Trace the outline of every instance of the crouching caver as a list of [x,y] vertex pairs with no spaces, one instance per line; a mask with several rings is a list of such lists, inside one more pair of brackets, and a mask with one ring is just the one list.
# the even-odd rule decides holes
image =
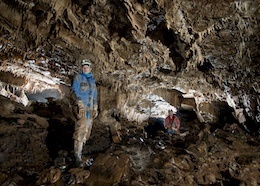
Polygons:
[[76,165],[83,168],[82,156],[82,152],[83,146],[90,136],[93,122],[93,118],[96,118],[98,114],[97,95],[97,91],[96,84],[91,72],[92,68],[92,64],[90,60],[82,60],[82,72],[76,75],[73,81],[72,88],[75,98],[75,105],[73,105],[77,108],[75,113],[77,120],[73,136],[74,142],[74,153],[76,160]]
[[164,124],[166,130],[167,128],[168,134],[172,134],[180,132],[179,131],[180,125],[180,121],[176,115],[175,116],[173,110],[168,110],[168,115],[165,119]]

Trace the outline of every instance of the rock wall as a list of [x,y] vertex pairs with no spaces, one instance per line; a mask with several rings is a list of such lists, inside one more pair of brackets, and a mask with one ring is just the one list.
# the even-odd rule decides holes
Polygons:
[[[69,87],[72,78],[76,72],[80,71],[79,63],[82,58],[90,58],[94,64],[94,74],[98,84],[111,90],[115,96],[122,93],[133,96],[132,100],[139,98],[144,94],[148,94],[157,90],[172,89],[180,90],[185,94],[193,90],[197,91],[192,94],[197,105],[212,103],[216,101],[226,101],[234,110],[242,108],[248,122],[255,124],[257,130],[260,116],[259,99],[259,85],[258,70],[259,66],[258,51],[259,41],[258,37],[259,29],[259,2],[251,0],[245,1],[223,0],[217,2],[209,0],[198,1],[194,0],[177,1],[161,0],[138,1],[134,0],[121,1],[113,0],[75,1],[67,0],[57,1],[40,0],[36,2],[17,0],[8,1],[4,0],[0,2],[1,13],[0,26],[1,30],[0,45],[1,73],[11,73],[16,77],[27,80],[25,84],[15,88],[27,92],[54,88],[61,91],[61,86]],[[6,78],[1,78],[1,94],[10,97],[17,97],[16,101],[26,104],[29,102],[25,98],[19,99],[20,95],[15,94],[6,87],[10,84],[15,86],[15,82],[6,82]],[[203,111],[196,107],[197,112],[202,121],[208,121]],[[12,70],[16,68],[25,70]],[[215,122],[213,119],[208,122]]]
[[14,170],[17,172],[22,172],[29,177],[30,177],[36,174],[36,172],[41,171],[43,167],[47,165],[48,161],[50,161],[48,149],[46,145],[45,140],[48,134],[47,127],[48,129],[49,124],[46,118],[44,118],[32,113],[32,110],[28,109],[21,109],[24,107],[21,105],[0,96],[1,104],[0,108],[1,110],[0,116],[1,130],[0,128],[1,142],[0,155],[1,171],[11,171],[8,173],[12,174]]

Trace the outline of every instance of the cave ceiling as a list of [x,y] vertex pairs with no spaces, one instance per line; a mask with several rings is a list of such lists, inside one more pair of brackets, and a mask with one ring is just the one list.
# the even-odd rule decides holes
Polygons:
[[[221,0],[217,1],[209,0],[146,0],[61,0],[57,1],[45,0],[0,0],[0,7],[0,93],[4,96],[27,105],[29,100],[25,94],[50,89],[55,89],[66,95],[72,79],[76,72],[80,71],[80,61],[85,58],[91,59],[94,64],[93,72],[102,97],[107,92],[111,97],[106,99],[115,100],[115,97],[124,97],[130,106],[141,104],[144,95],[155,94],[162,96],[167,92],[177,91],[182,95],[194,98],[196,103],[194,109],[203,112],[201,102],[223,101],[235,109],[243,109],[247,118],[256,123],[260,122],[259,90],[259,0],[236,1],[232,0]],[[101,109],[108,109],[104,103]],[[115,106],[119,106],[118,101]]]

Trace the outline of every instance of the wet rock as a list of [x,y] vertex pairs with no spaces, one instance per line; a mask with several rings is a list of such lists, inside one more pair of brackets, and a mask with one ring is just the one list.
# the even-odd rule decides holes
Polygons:
[[[14,104],[13,104],[9,102],[9,103],[4,104],[3,107],[4,108],[3,111],[5,111],[5,114],[10,114],[14,112],[15,108]],[[1,114],[3,114],[2,112]]]
[[91,174],[90,171],[82,169],[83,168],[73,168],[68,171],[70,174],[70,178],[68,184],[71,185],[80,184],[84,184],[84,181],[85,183],[87,179],[90,175]]
[[111,185],[115,183],[119,183],[122,178],[124,177],[128,170],[128,164],[129,160],[128,156],[124,155],[118,156],[113,156],[109,154],[101,154],[96,158],[95,158],[94,162],[90,170],[91,173],[89,178],[87,179],[87,183],[91,185]]
[[17,105],[17,103],[13,102],[6,98],[2,96],[0,96],[1,106],[0,104],[0,109],[1,111],[0,116],[3,116],[1,117],[14,113],[15,109],[15,105]]
[[14,186],[18,185],[22,183],[24,179],[20,176],[17,174],[13,174],[13,175],[6,178],[2,184],[0,180],[1,186]]
[[185,180],[189,183],[187,184],[194,185],[195,181],[194,178],[195,177],[191,175],[187,175],[185,178]]
[[232,133],[236,133],[243,134],[244,133],[242,129],[237,125],[239,124],[234,123],[232,124],[227,124],[223,127],[223,131],[224,130],[228,131]]
[[110,124],[110,132],[112,136],[112,139],[114,143],[119,143],[121,140],[121,136],[120,132],[121,126],[119,122],[114,122]]
[[141,172],[145,170],[151,163],[152,159],[151,155],[153,154],[153,150],[149,147],[144,147],[137,145],[135,145],[131,147],[124,146],[122,147],[125,151],[126,154],[130,156],[129,157],[131,161],[132,165],[132,169],[136,172]]
[[197,145],[197,148],[200,153],[204,156],[207,156],[208,151],[208,147],[206,142],[204,141],[203,141]]
[[204,183],[207,184],[212,184],[216,183],[217,179],[216,181],[216,176],[214,174],[210,173],[204,177]]
[[57,182],[61,177],[61,173],[62,174],[60,169],[53,167],[49,167],[51,168],[45,169],[40,173],[40,176],[37,182],[37,184],[41,185],[42,184],[53,184]]
[[68,165],[68,152],[64,150],[60,150],[58,153],[58,156],[55,158],[54,163],[55,167],[57,167],[63,172],[67,169]]
[[0,173],[0,184],[3,185],[6,181],[8,178],[8,176],[6,174]]
[[165,142],[163,140],[159,140],[155,147],[159,150],[163,150],[167,147],[165,147]]
[[246,120],[245,116],[243,112],[244,112],[244,109],[235,109],[235,110],[234,114],[237,119],[239,122],[239,123],[243,123],[247,121]]
[[190,159],[190,157],[186,155],[187,156],[176,157],[174,158],[173,163],[173,164],[179,168],[179,169],[184,171],[191,170],[193,167],[194,166]]
[[118,135],[114,136],[112,136],[112,139],[114,143],[120,143],[121,139],[122,140],[120,136]]
[[[111,142],[111,134],[109,126],[97,120],[94,121],[93,130],[90,139],[84,147],[83,160],[86,164],[85,169],[72,168],[72,153],[67,149],[62,149],[59,144],[55,144],[56,140],[50,140],[57,152],[54,160],[50,158],[50,154],[49,150],[46,146],[46,136],[48,135],[47,122],[57,127],[58,131],[64,130],[63,139],[68,138],[68,142],[73,139],[65,135],[74,130],[66,128],[69,121],[65,116],[61,115],[50,116],[50,119],[40,117],[35,114],[28,114],[22,110],[19,114],[14,113],[11,117],[10,115],[0,118],[1,125],[0,130],[1,139],[0,144],[0,162],[1,166],[0,183],[18,185],[35,185],[37,182],[45,185],[52,184],[57,186],[66,184],[71,185],[81,184],[90,185],[163,185],[191,185],[230,184],[259,185],[260,181],[259,172],[259,138],[240,131],[239,124],[228,124],[222,129],[222,125],[212,126],[214,125],[201,124],[196,121],[186,120],[182,120],[182,130],[190,132],[185,136],[174,135],[170,137],[162,131],[158,131],[155,138],[145,137],[142,127],[138,126],[134,123],[118,119],[122,140],[118,143]],[[52,133],[57,136],[58,133]],[[55,167],[51,167],[54,163]],[[61,166],[65,166],[64,170]]]
[[21,125],[25,124],[26,120],[24,119],[17,119],[17,124]]

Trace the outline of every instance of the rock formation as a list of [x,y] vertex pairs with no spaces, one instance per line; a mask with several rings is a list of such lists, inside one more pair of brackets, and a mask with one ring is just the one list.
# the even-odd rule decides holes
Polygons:
[[[41,0],[35,2],[18,0],[6,1],[2,0],[0,4],[2,10],[1,17],[1,95],[12,98],[26,105],[28,104],[27,93],[38,92],[48,89],[56,89],[64,96],[74,74],[79,71],[78,62],[84,58],[90,58],[95,64],[94,74],[103,91],[112,91],[110,101],[114,101],[115,97],[122,93],[126,94],[126,105],[132,105],[131,100],[141,100],[140,95],[153,93],[163,88],[168,91],[178,90],[183,94],[189,94],[195,101],[195,110],[203,122],[216,122],[218,117],[214,112],[214,102],[224,101],[235,110],[242,108],[247,120],[252,124],[259,122],[259,106],[258,49],[259,41],[258,37],[259,29],[258,21],[259,1],[198,1],[192,0],[178,1],[138,1],[134,0],[120,1],[97,0],[93,1],[77,1],[63,0],[58,2]],[[111,109],[106,107],[101,97],[101,110]]]
[[[85,153],[105,151],[110,144],[109,131],[114,134],[112,140],[120,145],[120,139],[124,140],[127,132],[121,134],[118,130],[131,130],[131,128],[143,128],[151,117],[165,116],[168,108],[195,113],[198,123],[205,123],[204,127],[198,128],[188,136],[198,135],[198,130],[210,125],[210,131],[204,133],[194,148],[191,143],[184,143],[187,154],[180,157],[173,157],[171,161],[159,160],[156,154],[151,160],[155,166],[132,183],[124,177],[128,169],[126,165],[135,156],[130,154],[130,160],[121,155],[122,151],[129,153],[129,149],[116,152],[119,159],[106,155],[97,157],[121,162],[123,167],[113,167],[124,173],[110,178],[108,182],[123,182],[136,185],[157,184],[163,182],[208,184],[217,182],[223,178],[242,178],[250,168],[249,164],[245,159],[252,159],[252,166],[257,170],[259,156],[251,151],[242,155],[235,154],[220,165],[214,153],[223,147],[225,152],[220,151],[221,157],[227,156],[230,143],[246,143],[247,139],[237,142],[234,136],[228,137],[227,132],[237,131],[244,134],[239,128],[258,136],[260,131],[259,66],[259,0],[221,0],[217,1],[209,0],[123,0],[61,0],[57,1],[43,0],[1,0],[0,5],[0,81],[1,109],[1,134],[5,138],[1,145],[10,144],[8,148],[3,146],[0,152],[0,160],[3,160],[3,171],[15,166],[15,161],[10,164],[6,163],[7,151],[12,158],[18,154],[11,153],[10,149],[19,151],[20,147],[34,155],[38,153],[33,150],[28,141],[36,141],[34,145],[43,147],[42,157],[56,144],[45,144],[44,140],[56,135],[48,126],[55,123],[68,129],[73,128],[73,117],[70,111],[71,106],[68,102],[71,82],[74,75],[80,71],[80,61],[86,58],[91,59],[94,64],[93,73],[98,86],[100,116],[97,121],[106,129],[100,141],[101,147],[93,147],[91,141]],[[48,158],[42,162],[40,157],[30,157],[30,153],[18,153],[22,160],[38,162],[42,169],[49,160],[58,156],[58,152],[51,152]],[[217,135],[226,136],[228,139],[215,139],[220,145],[205,141],[203,136],[212,137]],[[166,172],[186,173],[182,178],[185,182],[167,176]],[[206,174],[212,164],[224,172],[218,173]],[[94,185],[96,176],[90,174],[89,178]],[[259,183],[259,178],[254,178],[249,184]],[[160,107],[157,103],[165,100],[165,107]],[[4,174],[0,174],[0,181],[7,180]],[[198,169],[200,171],[193,175],[188,171]],[[208,169],[197,168],[194,162]],[[240,165],[244,168],[242,172],[236,171]],[[61,146],[59,150],[67,150],[71,148]],[[140,153],[149,154],[151,150],[143,152],[141,148]],[[23,140],[28,144],[18,143],[19,139]],[[39,133],[38,137],[28,134]],[[173,153],[167,146],[167,153]],[[12,135],[16,144],[11,143]],[[149,173],[158,175],[151,178]],[[53,170],[47,167],[47,173]],[[158,171],[163,167],[165,172]],[[227,123],[236,124],[231,127]],[[18,163],[21,168],[25,165]],[[214,131],[221,126],[221,130]],[[138,168],[130,170],[136,172]],[[77,183],[77,179],[70,182]],[[251,148],[246,145],[246,150]],[[56,128],[51,129],[57,132]]]

